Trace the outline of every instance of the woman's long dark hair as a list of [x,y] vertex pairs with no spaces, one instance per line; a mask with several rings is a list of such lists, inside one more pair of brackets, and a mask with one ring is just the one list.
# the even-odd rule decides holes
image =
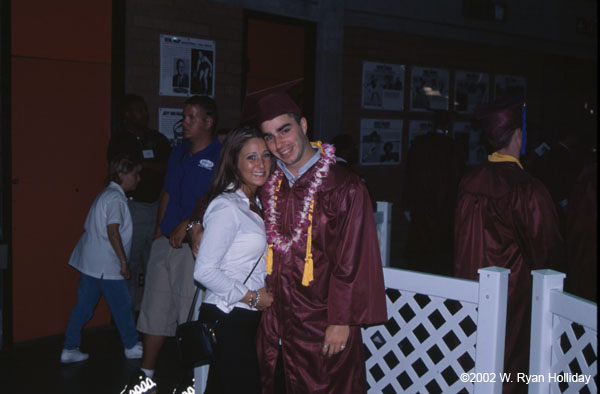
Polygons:
[[[263,138],[262,132],[256,128],[244,126],[236,128],[228,132],[220,153],[219,164],[211,185],[207,193],[207,204],[220,194],[224,192],[233,192],[240,188],[242,184],[237,166],[238,158],[240,151],[247,141],[253,138]],[[233,184],[233,189],[228,189],[229,184]]]

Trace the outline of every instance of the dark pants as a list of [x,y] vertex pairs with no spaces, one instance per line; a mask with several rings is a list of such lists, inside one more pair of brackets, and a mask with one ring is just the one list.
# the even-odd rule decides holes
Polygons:
[[205,394],[237,394],[241,393],[256,394],[261,393],[261,387],[255,340],[261,312],[247,310],[242,308],[235,308],[227,314],[218,309],[214,304],[202,304],[199,316],[200,321],[208,323],[218,322],[215,327],[217,342],[213,361],[211,361]]
[[131,300],[127,289],[126,280],[108,280],[95,278],[81,273],[77,292],[78,296],[76,304],[71,314],[66,330],[64,348],[69,350],[79,347],[81,342],[81,333],[84,326],[92,317],[99,300],[102,295],[105,297],[111,312],[125,348],[130,348],[136,345],[138,337],[131,309]]

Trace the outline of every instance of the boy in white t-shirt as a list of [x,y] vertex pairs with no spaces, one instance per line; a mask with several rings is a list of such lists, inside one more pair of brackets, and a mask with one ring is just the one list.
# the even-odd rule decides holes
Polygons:
[[127,258],[131,248],[132,230],[133,225],[128,207],[126,193],[134,190],[140,179],[141,164],[134,162],[125,155],[119,155],[109,162],[109,183],[93,202],[84,225],[84,232],[72,253],[69,264],[81,273],[78,288],[78,298],[69,320],[65,335],[65,341],[61,356],[61,363],[68,363],[86,360],[89,356],[79,350],[82,329],[92,316],[101,295],[106,299],[121,337],[125,350],[125,356],[131,359],[140,358],[142,354],[142,347],[138,339],[131,307],[131,298],[127,288],[126,281],[130,276]]

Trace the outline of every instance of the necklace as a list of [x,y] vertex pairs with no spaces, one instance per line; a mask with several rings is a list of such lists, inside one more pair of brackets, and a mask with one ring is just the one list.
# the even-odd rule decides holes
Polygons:
[[267,260],[267,273],[272,274],[272,248],[282,253],[288,252],[292,246],[300,244],[304,234],[307,234],[307,251],[305,261],[305,271],[303,279],[303,285],[307,285],[312,279],[312,261],[311,244],[312,222],[312,213],[314,206],[315,194],[319,189],[324,179],[329,173],[330,165],[336,162],[335,148],[331,145],[318,141],[310,145],[316,145],[321,151],[321,156],[318,161],[310,183],[305,193],[300,211],[296,215],[296,223],[290,235],[282,235],[280,221],[281,214],[277,209],[277,201],[280,196],[279,192],[284,175],[281,169],[277,168],[267,182],[266,188],[268,197],[265,208],[265,224],[269,249]]

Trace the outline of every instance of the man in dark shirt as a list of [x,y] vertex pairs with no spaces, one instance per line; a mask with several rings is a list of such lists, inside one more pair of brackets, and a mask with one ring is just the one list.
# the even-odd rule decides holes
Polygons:
[[168,140],[164,135],[147,127],[148,119],[148,112],[146,103],[141,96],[129,94],[124,97],[122,108],[122,129],[114,134],[109,143],[107,155],[108,161],[120,154],[127,154],[132,160],[143,163],[143,168],[140,173],[141,179],[137,189],[129,194],[129,208],[132,216],[133,230],[132,247],[129,262],[132,278],[128,283],[134,311],[139,311],[143,287],[143,274],[146,270],[157,218],[158,201],[171,148]]
[[465,159],[455,141],[447,133],[452,122],[449,111],[435,111],[434,116],[434,131],[415,138],[412,142],[407,157],[405,185],[406,206],[410,214],[406,216],[410,219],[408,231],[407,260],[406,269],[442,275],[453,275],[453,242],[454,212],[459,181],[464,171]]

